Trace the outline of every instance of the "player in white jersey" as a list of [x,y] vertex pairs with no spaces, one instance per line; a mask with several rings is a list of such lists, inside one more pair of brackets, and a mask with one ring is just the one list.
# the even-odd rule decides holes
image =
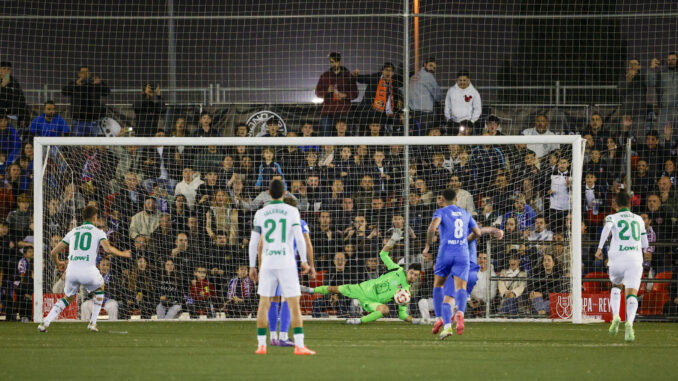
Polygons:
[[263,238],[258,290],[260,300],[257,315],[257,332],[258,348],[255,354],[266,354],[266,332],[268,325],[268,311],[270,307],[271,299],[276,293],[276,286],[280,286],[282,296],[286,298],[290,309],[294,338],[296,355],[315,355],[314,351],[309,350],[304,344],[303,324],[299,302],[301,293],[295,255],[298,251],[304,273],[310,270],[307,260],[306,244],[301,229],[301,221],[298,209],[286,204],[282,200],[285,193],[284,183],[280,180],[276,179],[270,183],[269,192],[272,200],[255,214],[249,246],[250,276],[253,280],[257,280],[257,251],[260,238]]
[[61,299],[53,306],[48,315],[38,327],[39,332],[46,332],[48,327],[73,300],[81,285],[89,292],[96,292],[93,301],[93,311],[87,328],[91,331],[97,332],[96,321],[102,306],[104,297],[104,279],[96,266],[99,244],[103,247],[104,251],[121,257],[130,258],[132,253],[128,250],[122,252],[109,244],[106,233],[96,227],[98,216],[98,209],[93,206],[86,206],[82,212],[83,224],[70,231],[50,253],[51,257],[58,267],[65,266],[64,262],[59,260],[58,254],[68,247],[69,254],[65,277],[65,286],[64,290],[66,297]]
[[646,232],[642,218],[630,211],[630,196],[624,192],[619,192],[613,201],[613,206],[618,213],[607,216],[600,240],[599,246],[594,257],[600,260],[604,259],[602,250],[610,233],[612,233],[612,237],[608,252],[608,258],[609,276],[613,286],[611,291],[610,302],[613,314],[613,319],[608,332],[612,335],[617,335],[620,320],[619,313],[621,297],[621,284],[625,286],[626,304],[625,340],[629,342],[634,341],[635,337],[633,329],[633,324],[638,306],[637,293],[640,286],[643,271],[642,267],[643,255],[648,247],[648,242]]

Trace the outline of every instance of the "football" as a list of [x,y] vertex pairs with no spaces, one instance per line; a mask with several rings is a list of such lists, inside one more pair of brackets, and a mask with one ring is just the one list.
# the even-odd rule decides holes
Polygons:
[[400,305],[404,305],[410,302],[411,296],[409,291],[405,289],[399,289],[394,295],[394,299],[397,304]]

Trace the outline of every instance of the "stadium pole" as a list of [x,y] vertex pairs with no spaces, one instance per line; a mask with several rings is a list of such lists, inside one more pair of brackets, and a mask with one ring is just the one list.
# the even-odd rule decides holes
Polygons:
[[43,164],[43,146],[39,139],[35,138],[33,143],[34,149],[33,173],[34,182],[33,186],[34,228],[34,264],[33,319],[34,322],[42,322],[43,314],[43,273],[44,251],[43,226],[43,176],[44,171]]
[[[403,53],[403,88],[404,92],[403,109],[404,120],[403,124],[404,132],[404,137],[407,141],[409,135],[409,60],[410,56],[409,51],[409,0],[403,0],[403,30],[404,34]],[[409,231],[410,227],[409,216],[409,145],[404,145],[404,174],[405,179],[404,183],[405,187],[403,197],[406,202],[404,204],[404,226],[405,265],[409,267],[410,261],[410,242]]]
[[576,135],[572,147],[572,179],[571,183],[572,189],[572,215],[570,223],[570,227],[572,236],[571,247],[571,277],[572,323],[577,324],[582,324],[582,289],[581,291],[582,280],[581,263],[582,265],[581,236],[582,210],[581,199],[583,161],[585,146],[584,141],[580,135]]

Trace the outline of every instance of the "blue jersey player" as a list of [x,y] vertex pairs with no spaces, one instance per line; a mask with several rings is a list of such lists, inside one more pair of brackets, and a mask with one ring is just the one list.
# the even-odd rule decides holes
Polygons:
[[[295,345],[293,341],[289,339],[288,333],[291,320],[291,316],[287,301],[283,300],[281,304],[281,295],[280,286],[278,285],[275,296],[271,298],[271,306],[268,313],[268,317],[270,337],[270,346],[294,347]],[[309,275],[313,280],[316,276],[313,260],[313,249],[310,238],[310,232],[307,224],[305,220],[301,219],[301,228],[306,244],[307,256],[310,269]],[[291,197],[285,197],[284,202],[289,205],[296,207],[296,200]],[[279,334],[278,331],[278,321],[279,323]],[[296,249],[296,241],[295,243],[295,251]]]
[[[456,192],[450,188],[443,190],[444,207],[435,211],[427,232],[426,244],[422,253],[424,257],[430,258],[429,251],[437,230],[439,230],[440,243],[434,271],[434,282],[433,297],[434,309],[436,316],[441,316],[445,329],[440,335],[441,340],[452,334],[452,302],[456,300],[459,309],[455,317],[457,334],[462,335],[464,328],[463,315],[467,298],[467,293],[466,289],[470,266],[468,244],[468,238],[474,238],[480,236],[481,232],[475,221],[467,211],[455,205],[456,197]],[[449,275],[453,276],[454,286],[454,296],[444,296],[443,286]],[[470,232],[474,233],[469,237]]]
[[[470,295],[478,279],[478,272],[480,268],[477,262],[477,238],[474,232],[468,238],[469,260],[469,272],[466,289],[467,295]],[[453,278],[447,278],[443,287],[444,295],[453,298],[455,297],[455,291]],[[492,234],[494,238],[501,239],[503,238],[503,231],[494,227],[483,227],[480,229],[482,235],[488,234]],[[438,329],[443,325],[443,319],[439,318],[436,322]],[[437,333],[437,329],[433,333]]]

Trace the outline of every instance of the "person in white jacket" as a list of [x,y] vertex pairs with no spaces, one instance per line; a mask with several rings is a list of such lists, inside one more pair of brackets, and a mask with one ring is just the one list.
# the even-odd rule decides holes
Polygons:
[[469,74],[465,72],[460,72],[457,76],[456,84],[448,90],[445,101],[444,113],[448,122],[458,123],[464,120],[469,120],[475,123],[479,119],[482,109],[481,96],[471,83]]

